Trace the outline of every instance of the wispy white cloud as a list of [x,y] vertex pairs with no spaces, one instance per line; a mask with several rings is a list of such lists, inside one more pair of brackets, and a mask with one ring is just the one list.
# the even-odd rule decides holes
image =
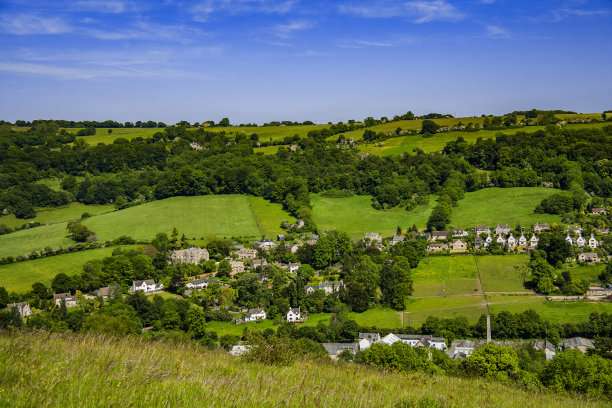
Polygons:
[[504,28],[499,26],[493,25],[487,25],[486,28],[486,36],[490,38],[497,39],[506,39],[510,38],[510,35],[508,31]]
[[169,25],[153,24],[142,21],[137,21],[129,27],[116,29],[91,28],[87,28],[82,31],[84,35],[103,40],[146,40],[173,41],[186,43],[194,41],[197,38],[208,35],[199,29],[181,25]]
[[305,20],[298,20],[283,24],[279,24],[271,28],[273,34],[280,38],[286,39],[291,37],[295,32],[300,31],[306,30],[312,28],[314,24],[312,22]]
[[601,16],[608,15],[612,14],[612,9],[601,9],[593,10],[581,9],[566,7],[551,10],[550,14],[552,21],[559,22],[572,17],[584,17]]
[[126,12],[139,10],[139,8],[134,2],[118,0],[82,0],[74,3],[72,7],[78,11],[86,11],[102,13],[117,14]]
[[208,21],[210,15],[218,12],[231,14],[252,13],[275,14],[285,14],[293,9],[298,0],[208,0],[204,0],[192,6],[190,10],[194,21],[203,22]]
[[354,41],[358,44],[365,45],[365,46],[382,47],[390,47],[394,44],[383,42],[365,41],[359,40]]
[[46,34],[60,34],[72,31],[72,27],[60,17],[44,17],[38,14],[24,13],[2,13],[0,16],[0,30],[7,33],[21,35]]
[[443,21],[458,21],[464,18],[464,14],[453,5],[444,0],[417,1],[379,0],[377,1],[361,1],[345,3],[339,6],[339,11],[343,13],[350,14],[366,18],[386,18],[401,17],[410,18],[415,23],[422,23],[440,20]]

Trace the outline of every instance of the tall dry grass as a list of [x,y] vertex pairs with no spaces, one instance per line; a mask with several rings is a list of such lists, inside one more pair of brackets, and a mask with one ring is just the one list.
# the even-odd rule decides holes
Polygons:
[[339,363],[299,361],[287,367],[270,366],[248,362],[220,351],[209,351],[193,344],[153,342],[138,337],[124,338],[39,332],[0,333],[0,406],[5,407],[333,407],[544,407],[586,407],[606,406],[607,402],[579,397],[556,395],[548,392],[532,393],[490,382],[428,375],[417,373],[408,374],[392,373],[366,367]]

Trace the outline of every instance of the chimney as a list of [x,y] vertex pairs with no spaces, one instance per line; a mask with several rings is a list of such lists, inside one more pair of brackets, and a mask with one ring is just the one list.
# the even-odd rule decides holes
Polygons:
[[488,313],[487,318],[487,344],[491,342],[491,323],[490,316]]

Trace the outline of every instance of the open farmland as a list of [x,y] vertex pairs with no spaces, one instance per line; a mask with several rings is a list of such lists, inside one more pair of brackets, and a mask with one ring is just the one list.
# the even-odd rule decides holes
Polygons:
[[76,243],[67,236],[66,227],[67,223],[57,223],[46,226],[41,226],[18,231],[4,235],[0,235],[0,258],[10,256],[14,257],[43,249],[48,246],[54,249],[61,246],[63,247]]
[[397,226],[405,229],[415,224],[420,228],[424,228],[430,213],[435,204],[435,198],[430,198],[429,204],[416,207],[411,212],[401,208],[394,208],[387,210],[377,210],[371,207],[371,196],[355,196],[340,198],[331,198],[312,194],[311,199],[313,207],[313,219],[321,231],[328,230],[335,230],[348,232],[354,240],[361,239],[366,232],[377,232],[387,236],[395,233]]
[[4,286],[9,292],[13,291],[18,292],[26,292],[31,289],[31,285],[38,282],[49,285],[54,277],[59,273],[64,273],[70,276],[81,273],[83,265],[90,260],[111,256],[112,252],[119,247],[109,247],[97,249],[80,251],[15,263],[0,266],[0,286]]
[[[121,138],[129,140],[139,137],[148,138],[157,132],[163,132],[163,128],[112,128],[112,133],[108,133],[109,128],[96,128],[96,134],[87,136],[78,136],[75,138],[83,140],[89,144],[94,145],[100,143],[108,144],[113,143],[114,140]],[[82,128],[68,128],[66,130],[76,134]]]
[[113,205],[88,205],[76,202],[71,203],[62,207],[40,208],[36,208],[36,217],[28,220],[18,219],[12,214],[4,216],[0,216],[0,223],[12,228],[18,227],[24,224],[32,222],[39,222],[42,224],[50,224],[80,219],[82,214],[88,212],[91,216],[109,212],[114,210]]
[[555,215],[534,213],[535,207],[545,198],[560,191],[555,189],[540,187],[516,187],[512,188],[488,188],[472,192],[466,192],[464,198],[458,201],[458,206],[452,209],[451,225],[463,228],[472,228],[479,223],[494,227],[498,224],[509,224],[513,229],[518,223],[522,226],[529,226],[537,222],[559,223],[562,217]]
[[527,263],[529,260],[529,255],[495,255],[493,256],[484,256],[476,257],[476,262],[478,267],[484,292],[530,292],[522,285],[527,272]]

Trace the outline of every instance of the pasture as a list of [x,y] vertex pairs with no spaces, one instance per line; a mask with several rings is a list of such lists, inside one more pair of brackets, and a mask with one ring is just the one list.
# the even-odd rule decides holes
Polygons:
[[475,323],[482,313],[487,314],[487,303],[482,295],[468,296],[444,297],[421,299],[411,299],[406,302],[404,321],[405,325],[419,326],[430,316],[445,318],[451,318],[461,316],[466,316],[471,323]]
[[80,251],[15,263],[0,266],[0,286],[4,286],[9,292],[13,291],[21,293],[31,290],[31,285],[38,282],[49,285],[54,276],[60,273],[64,273],[70,276],[81,273],[83,265],[87,262],[94,259],[100,259],[111,255],[116,246],[96,249]]
[[82,223],[93,231],[103,240],[108,240],[116,238],[122,235],[128,235],[135,239],[143,240],[153,238],[157,233],[162,232],[170,233],[174,227],[188,238],[201,238],[210,235],[215,235],[219,237],[243,237],[260,238],[261,234],[249,205],[248,197],[243,195],[212,195],[208,196],[184,197],[175,197],[147,203],[115,212],[104,214],[87,219]]
[[339,198],[331,198],[318,195],[310,195],[313,208],[313,218],[320,231],[335,230],[348,232],[354,240],[361,239],[366,232],[377,232],[387,237],[394,234],[398,225],[404,230],[416,223],[418,228],[424,228],[432,208],[436,205],[435,198],[431,197],[428,204],[417,207],[410,212],[402,208],[394,208],[386,210],[377,210],[371,207],[371,196],[355,196]]
[[261,197],[249,196],[248,201],[256,223],[261,232],[261,235],[265,235],[268,238],[275,239],[277,234],[281,234],[285,232],[280,226],[281,223],[284,219],[291,223],[295,222],[295,218],[282,209],[282,205],[277,203],[273,203]]
[[536,206],[545,198],[560,191],[555,189],[542,187],[515,187],[513,188],[488,188],[472,192],[467,192],[463,199],[459,200],[458,206],[453,208],[451,218],[451,226],[463,228],[472,228],[478,224],[485,224],[493,228],[498,224],[509,224],[513,229],[517,224],[528,227],[537,222],[558,223],[562,220],[559,215],[538,214],[534,212]]
[[0,223],[12,228],[18,227],[31,222],[39,222],[42,224],[50,224],[80,219],[82,214],[86,212],[93,216],[99,214],[106,213],[114,210],[114,206],[110,205],[88,205],[76,202],[72,202],[66,206],[45,208],[36,208],[36,218],[24,220],[16,218],[12,213],[4,216],[0,216]]
[[529,292],[523,286],[523,280],[527,272],[527,263],[530,257],[526,255],[496,255],[494,256],[482,256],[476,257],[476,261],[480,274],[481,282],[485,293],[492,292]]
[[[76,138],[84,141],[91,145],[95,145],[99,143],[108,144],[112,143],[117,139],[122,138],[130,140],[140,137],[145,138],[151,137],[154,133],[163,132],[163,128],[113,128],[112,133],[108,133],[109,128],[96,128],[96,134],[88,136],[77,136]],[[83,128],[68,128],[67,131],[71,132],[76,133]]]
[[40,250],[48,246],[54,249],[61,246],[63,247],[76,243],[67,236],[66,227],[67,223],[57,223],[18,231],[4,235],[0,235],[0,258],[10,256],[17,256]]

